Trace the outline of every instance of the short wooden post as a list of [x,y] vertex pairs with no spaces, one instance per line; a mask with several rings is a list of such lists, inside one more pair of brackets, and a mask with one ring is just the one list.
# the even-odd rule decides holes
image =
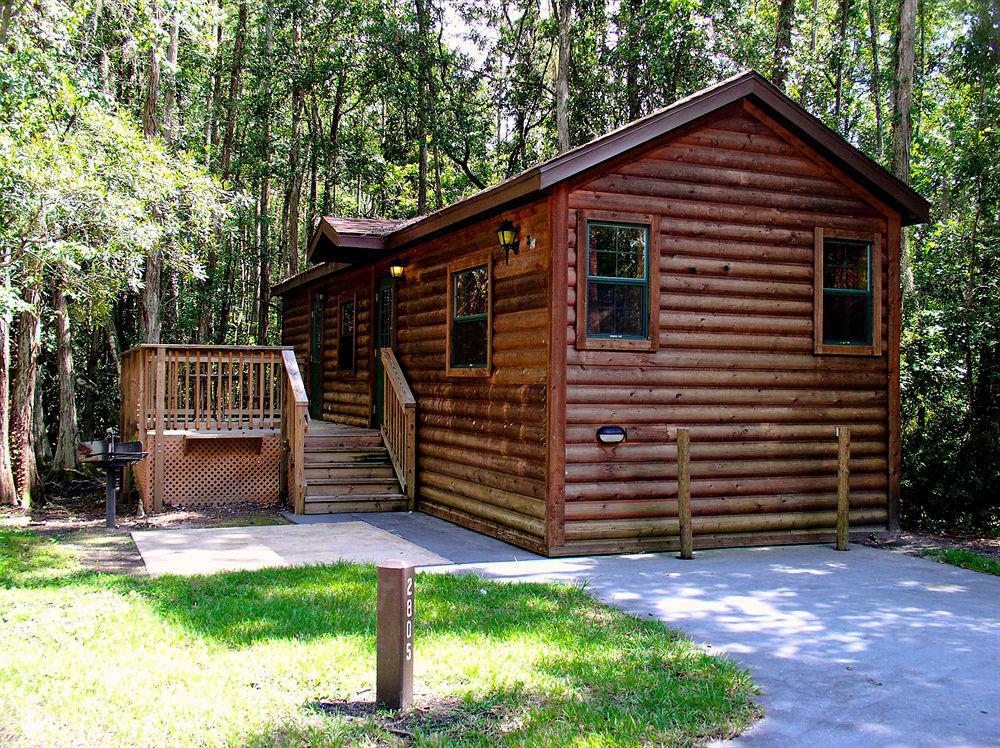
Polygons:
[[689,433],[687,428],[679,428],[677,432],[677,466],[678,488],[678,511],[680,530],[680,540],[681,546],[680,559],[693,559],[693,541],[690,488],[689,461]]
[[164,502],[165,458],[165,448],[164,433],[166,416],[165,409],[166,367],[164,347],[156,347],[155,352],[155,371],[154,388],[155,398],[154,425],[155,437],[153,455],[153,512],[162,512]]
[[411,563],[393,559],[378,565],[377,616],[377,650],[376,703],[378,707],[396,711],[408,709],[412,701],[413,691],[414,600],[414,569]]
[[838,446],[837,499],[837,514],[836,551],[848,551],[849,515],[849,471],[850,449],[850,429],[846,427],[837,427]]

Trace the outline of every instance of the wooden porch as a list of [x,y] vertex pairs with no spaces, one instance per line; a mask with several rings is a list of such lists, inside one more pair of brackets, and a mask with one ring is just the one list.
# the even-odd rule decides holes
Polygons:
[[416,403],[390,348],[381,350],[385,395],[380,429],[360,428],[310,419],[307,393],[293,349],[285,347],[256,347],[144,344],[125,352],[122,362],[121,439],[142,441],[150,456],[134,468],[133,480],[146,510],[156,512],[167,506],[203,507],[236,502],[272,503],[284,498],[297,513],[396,511],[413,508],[416,425]]

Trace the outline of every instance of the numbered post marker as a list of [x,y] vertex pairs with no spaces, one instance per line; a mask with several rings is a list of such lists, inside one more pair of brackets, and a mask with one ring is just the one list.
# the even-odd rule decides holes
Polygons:
[[376,702],[379,707],[397,711],[407,709],[412,702],[413,689],[414,621],[414,568],[412,564],[398,560],[389,560],[378,565],[377,616],[377,653]]

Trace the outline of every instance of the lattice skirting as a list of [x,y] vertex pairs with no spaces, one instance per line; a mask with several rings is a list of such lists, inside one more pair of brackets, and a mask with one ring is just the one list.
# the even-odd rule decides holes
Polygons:
[[[280,497],[280,435],[276,434],[255,438],[190,439],[185,446],[185,436],[164,435],[164,493],[164,506],[208,507],[231,503],[275,503]],[[134,473],[136,484],[147,510],[153,507],[153,455],[135,466]],[[145,444],[152,447],[153,435],[149,433]]]

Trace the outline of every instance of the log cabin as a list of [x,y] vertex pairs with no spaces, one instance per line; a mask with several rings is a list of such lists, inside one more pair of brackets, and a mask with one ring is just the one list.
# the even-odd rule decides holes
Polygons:
[[900,475],[899,408],[900,228],[927,220],[928,203],[753,71],[735,76],[436,212],[408,220],[323,217],[308,246],[312,266],[273,288],[282,299],[283,344],[293,350],[304,380],[312,418],[301,467],[305,487],[294,500],[297,513],[418,510],[549,556],[669,550],[679,547],[678,428],[687,430],[693,542],[696,548],[818,542],[833,538],[837,501],[837,427],[850,428],[849,514],[852,531],[894,531],[897,527]]

